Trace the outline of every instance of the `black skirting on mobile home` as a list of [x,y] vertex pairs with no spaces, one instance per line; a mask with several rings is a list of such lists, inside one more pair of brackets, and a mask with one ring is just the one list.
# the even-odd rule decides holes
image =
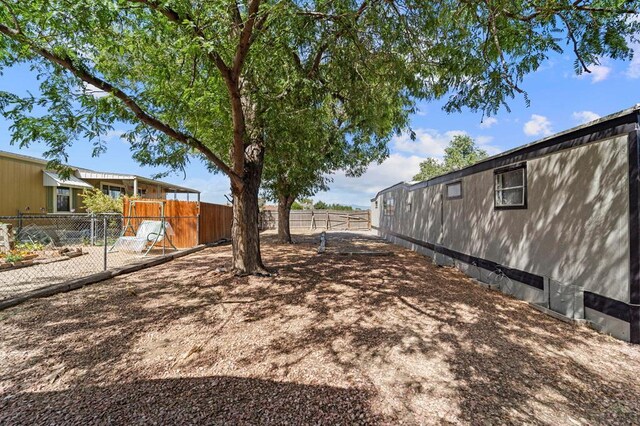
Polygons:
[[540,305],[570,318],[588,320],[604,332],[634,343],[640,343],[640,105],[498,155],[463,169],[417,183],[400,183],[379,192],[372,201],[372,226],[383,238],[433,257],[438,264],[454,265],[470,276],[493,285],[514,296]]

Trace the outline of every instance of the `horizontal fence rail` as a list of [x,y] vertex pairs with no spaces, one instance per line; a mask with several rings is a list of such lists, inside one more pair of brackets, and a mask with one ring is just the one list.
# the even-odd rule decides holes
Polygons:
[[[308,229],[345,230],[369,230],[371,225],[369,210],[353,211],[329,210],[292,210],[289,219],[291,229]],[[277,229],[278,215],[278,211],[263,211],[260,215],[260,221],[261,229]]]

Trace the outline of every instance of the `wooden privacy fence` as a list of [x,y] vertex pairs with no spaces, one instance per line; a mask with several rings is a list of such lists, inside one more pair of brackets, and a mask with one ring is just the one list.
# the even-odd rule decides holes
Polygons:
[[[338,230],[370,230],[370,210],[347,211],[333,210],[292,210],[290,214],[290,225],[291,229],[315,229]],[[263,211],[261,214],[261,225],[262,229],[277,229],[278,215],[278,211]]]
[[199,230],[200,244],[218,241],[223,238],[231,239],[231,231],[233,215],[233,209],[229,206],[206,203],[200,203]]
[[143,220],[161,220],[164,209],[164,218],[170,225],[174,233],[171,238],[174,245],[179,248],[189,248],[201,244],[211,243],[224,238],[231,238],[232,208],[228,206],[192,201],[170,200],[135,200],[129,211],[131,200],[124,197],[123,206],[124,223],[128,220],[133,229],[137,229]]

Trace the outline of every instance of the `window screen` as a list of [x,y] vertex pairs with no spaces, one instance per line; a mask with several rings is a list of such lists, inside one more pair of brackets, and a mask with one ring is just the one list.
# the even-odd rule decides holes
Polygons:
[[495,206],[499,208],[524,208],[526,205],[526,169],[525,165],[521,165],[516,168],[512,168],[504,171],[499,170],[495,172]]
[[446,195],[448,199],[451,199],[462,198],[462,182],[453,182],[455,183],[448,184],[446,187]]

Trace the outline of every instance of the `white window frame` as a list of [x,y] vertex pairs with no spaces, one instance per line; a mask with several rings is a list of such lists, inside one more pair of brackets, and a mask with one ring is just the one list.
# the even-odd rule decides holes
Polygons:
[[[73,201],[73,188],[64,186],[54,186],[53,197],[53,213],[58,213],[69,214],[74,212],[75,208]],[[69,189],[69,211],[58,211],[57,196],[58,198],[58,189]]]
[[[526,163],[521,163],[511,166],[495,170],[494,171],[494,209],[498,210],[519,209],[527,209],[527,170]],[[522,202],[518,204],[501,204],[499,194],[509,190],[515,190],[519,188],[522,192]],[[511,173],[518,171],[522,172],[522,185],[518,185],[509,187],[499,187],[499,184],[503,175],[507,173]]]

